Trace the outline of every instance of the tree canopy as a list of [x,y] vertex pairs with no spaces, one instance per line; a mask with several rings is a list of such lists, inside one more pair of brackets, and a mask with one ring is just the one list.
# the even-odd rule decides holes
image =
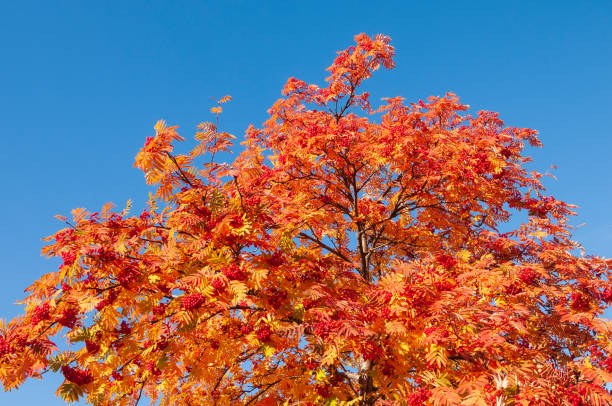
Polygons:
[[[609,405],[612,399],[604,385],[612,381],[612,335],[610,322],[600,317],[612,299],[611,260],[586,255],[573,236],[569,221],[575,207],[546,194],[541,173],[528,170],[524,148],[541,146],[534,130],[506,126],[496,113],[481,110],[473,116],[453,93],[410,104],[400,97],[386,99],[375,108],[361,86],[379,67],[393,68],[394,50],[387,36],[358,34],[354,46],[337,53],[324,88],[290,77],[262,128],[248,127],[241,151],[230,165],[218,160],[233,148],[234,136],[220,129],[218,120],[228,96],[211,109],[218,121],[200,123],[192,152],[176,154],[172,144],[183,140],[176,128],[159,121],[134,160],[155,190],[142,214],[130,216],[129,207],[116,213],[109,202],[97,213],[75,208],[64,229],[49,237],[42,253],[62,259],[59,270],[45,274],[26,290],[25,315],[0,325],[0,379],[6,391],[16,388],[27,378],[61,371],[65,379],[57,394],[69,402],[84,397],[87,403],[129,405],[146,398],[160,404],[201,405],[336,404],[361,405]],[[63,334],[70,343],[65,351],[56,344]],[[525,219],[518,227],[510,227],[510,218]]]

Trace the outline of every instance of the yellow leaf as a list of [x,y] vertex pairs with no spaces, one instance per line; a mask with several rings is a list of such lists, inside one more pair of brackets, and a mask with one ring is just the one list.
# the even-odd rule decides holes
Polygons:
[[465,262],[466,261],[468,261],[471,256],[471,254],[469,251],[465,250],[462,250],[457,253],[457,255],[458,257]]
[[400,351],[402,355],[405,354],[409,353],[413,350],[412,349],[407,343],[402,343],[404,342],[400,343]]
[[158,133],[163,131],[166,127],[166,122],[163,120],[158,120],[155,125],[154,128]]
[[149,282],[153,284],[157,283],[161,278],[157,275],[149,275],[148,278]]
[[270,357],[274,355],[275,353],[275,348],[271,346],[267,345],[263,345],[262,348],[263,352],[266,357]]

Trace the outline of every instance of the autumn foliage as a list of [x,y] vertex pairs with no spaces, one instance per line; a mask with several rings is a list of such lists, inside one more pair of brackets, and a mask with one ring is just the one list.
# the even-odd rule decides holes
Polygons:
[[[50,237],[42,253],[62,259],[59,270],[44,275],[26,290],[25,315],[0,325],[0,378],[5,390],[15,389],[27,378],[55,371],[66,377],[57,394],[69,402],[83,397],[91,404],[134,404],[143,399],[171,405],[327,405],[609,405],[612,399],[604,385],[612,380],[612,325],[600,315],[612,299],[611,260],[584,255],[572,238],[569,220],[574,207],[546,194],[538,172],[526,170],[525,146],[541,146],[534,130],[505,126],[496,113],[481,111],[471,116],[453,93],[410,104],[400,97],[386,99],[374,109],[360,85],[380,67],[392,69],[394,50],[388,37],[357,35],[355,46],[340,52],[330,68],[325,88],[290,78],[262,128],[248,127],[242,151],[230,165],[219,161],[232,147],[235,137],[219,129],[218,120],[227,96],[213,108],[217,122],[199,124],[195,148],[188,154],[174,153],[172,144],[184,138],[160,120],[134,161],[156,190],[143,213],[113,212],[111,203],[94,213],[75,208],[67,227]],[[64,334],[70,344],[66,351],[55,346]],[[526,220],[514,229],[507,223],[512,216]]]

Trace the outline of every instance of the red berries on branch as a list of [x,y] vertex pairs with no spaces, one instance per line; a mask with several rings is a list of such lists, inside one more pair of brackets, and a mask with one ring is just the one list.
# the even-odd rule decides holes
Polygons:
[[195,310],[202,306],[206,301],[206,297],[200,293],[195,293],[183,296],[182,301],[182,305],[183,309],[190,311],[191,310]]
[[82,370],[71,367],[67,365],[63,365],[61,370],[65,378],[69,381],[81,386],[86,385],[93,382],[93,378],[91,374],[87,371]]

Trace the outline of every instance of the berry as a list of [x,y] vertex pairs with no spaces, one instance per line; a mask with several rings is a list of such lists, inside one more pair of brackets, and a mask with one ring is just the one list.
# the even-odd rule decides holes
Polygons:
[[287,295],[286,291],[275,288],[271,288],[268,292],[268,296],[266,299],[268,304],[272,307],[276,309],[277,309],[286,301]]
[[267,325],[262,325],[257,329],[256,333],[258,340],[262,342],[266,342],[269,341],[272,333],[270,327]]
[[70,328],[74,328],[77,322],[77,316],[79,312],[77,308],[73,307],[69,307],[64,309],[61,315],[57,320],[60,325]]
[[588,311],[590,308],[590,303],[587,297],[581,293],[572,293],[570,296],[570,306],[573,310],[578,311]]
[[67,380],[74,383],[78,385],[85,385],[93,382],[93,378],[89,372],[70,367],[70,366],[65,365],[60,369]]
[[431,395],[431,391],[425,388],[419,388],[414,392],[410,394],[406,400],[409,406],[420,406],[426,403]]
[[0,359],[6,355],[12,353],[14,350],[11,344],[6,340],[4,336],[0,336]]
[[98,352],[100,348],[100,344],[97,343],[97,342],[86,340],[85,343],[87,351],[90,354],[94,354]]
[[222,269],[222,273],[230,280],[239,280],[241,281],[246,280],[247,276],[243,268],[239,267],[238,265],[232,264]]
[[219,278],[215,278],[211,283],[211,285],[215,290],[218,293],[224,292],[226,287],[226,283],[223,279]]
[[61,256],[63,261],[63,264],[59,267],[62,268],[65,266],[69,266],[73,265],[76,259],[76,254],[72,252],[61,252]]
[[206,297],[200,293],[194,293],[192,294],[183,296],[182,301],[182,305],[183,309],[188,310],[195,310],[202,306],[206,301]]
[[612,304],[612,287],[608,287],[601,293],[601,297],[603,301],[609,304]]
[[167,305],[164,303],[160,303],[154,307],[152,311],[154,315],[158,316],[162,316],[166,313],[165,312]]
[[34,315],[32,316],[31,323],[32,326],[35,326],[42,321],[49,320],[50,318],[50,305],[49,303],[45,303],[41,305],[36,307],[34,311]]
[[119,331],[121,334],[128,335],[131,333],[131,328],[126,321],[122,321],[119,328]]
[[518,275],[520,280],[524,283],[528,285],[532,285],[536,282],[537,276],[537,275],[533,269],[526,267],[524,267],[519,270],[519,274]]
[[436,257],[437,262],[441,265],[446,269],[450,269],[454,267],[455,266],[457,262],[454,258],[450,256],[445,254],[441,254]]

